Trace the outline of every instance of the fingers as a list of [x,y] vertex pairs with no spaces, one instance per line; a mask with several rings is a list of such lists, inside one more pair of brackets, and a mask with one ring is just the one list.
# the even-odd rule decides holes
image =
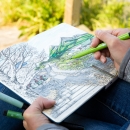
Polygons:
[[106,49],[108,50],[104,49],[99,52],[96,52],[94,55],[94,57],[98,60],[99,60],[104,63],[105,63],[107,59],[106,58],[106,57],[110,57],[114,62],[115,66],[117,69],[118,70],[122,61],[122,60],[124,57],[126,53],[130,47],[130,42],[129,38],[128,40],[121,40],[117,37],[119,36],[125,33],[126,33],[130,32],[130,29],[126,29],[128,28],[124,29],[114,29],[105,31],[101,30],[97,30],[95,33],[95,37],[96,36],[93,40],[91,46],[94,47],[95,47],[102,41],[106,43],[108,48]]
[[[108,37],[107,35],[109,33],[110,35],[109,36],[113,35],[113,36],[116,36],[116,37],[122,34],[127,33],[127,32],[130,32],[130,29],[129,28],[126,28],[124,29],[124,28],[119,28],[119,29],[104,30],[103,32],[102,30],[97,30],[97,31],[95,31],[95,35],[97,36],[93,40],[91,45],[91,47],[96,47],[101,41],[104,41],[105,42],[103,39],[107,37]],[[103,39],[100,39],[103,36],[101,33],[99,36],[98,33],[99,31],[102,31],[103,34],[104,34],[104,38]],[[111,39],[112,39],[112,36]],[[105,34],[105,33],[107,33]],[[105,36],[107,36],[105,37]],[[109,37],[110,38],[110,37]],[[108,39],[108,38],[107,39]],[[107,40],[108,41],[108,40]],[[109,42],[110,42],[110,41]]]
[[105,63],[107,60],[105,56],[103,55],[101,55],[100,60],[102,63]]
[[125,33],[130,32],[130,29],[128,28],[121,28],[117,29],[113,29],[111,32],[112,35],[117,36],[118,36]]
[[[112,42],[115,41],[120,40],[116,37],[117,36],[112,35],[109,33],[105,31],[99,30],[98,29],[95,33],[96,37],[103,41],[109,46],[114,43]],[[117,42],[115,42],[115,43],[116,43]]]
[[128,28],[120,28],[116,29],[104,30],[106,32],[111,34],[112,35],[116,36],[116,37],[122,34],[130,32],[130,29]]
[[99,39],[96,37],[92,40],[91,47],[95,47],[101,42],[100,39]]
[[[100,42],[101,44],[101,40],[97,37],[96,37],[92,40],[91,47],[96,47]],[[106,32],[111,34],[112,32],[113,34],[113,30],[106,30]],[[94,32],[96,33],[94,34],[96,34],[97,31],[100,31],[98,30]]]
[[108,49],[104,49],[100,51],[94,53],[94,58],[101,61],[103,63],[104,63],[108,60],[107,59],[106,57],[110,57],[110,53],[109,53]]
[[51,108],[55,103],[55,101],[54,100],[50,100],[46,98],[40,97],[38,97],[32,104],[30,107],[31,107],[30,110],[33,111],[36,109],[37,109],[42,112],[44,109]]
[[95,52],[94,54],[94,58],[98,60],[100,60],[101,54],[101,52],[97,51],[99,52]]
[[99,60],[103,63],[104,63],[108,60],[107,59],[105,55],[105,53],[102,53],[98,51],[99,52],[94,53],[94,55],[95,59]]
[[91,47],[96,47],[100,42],[101,44],[101,41],[105,42],[108,46],[113,45],[113,41],[116,43],[115,41],[120,40],[115,36],[110,33],[113,33],[113,30],[104,31],[102,30],[98,30],[94,32],[96,33],[95,34],[96,36],[93,40],[91,44]]
[[55,101],[54,100],[46,99],[48,98],[38,97],[32,104],[32,106],[39,106],[40,110],[51,108],[55,103]]
[[27,128],[27,123],[24,119],[23,121],[23,125],[26,130],[27,130],[28,126]]

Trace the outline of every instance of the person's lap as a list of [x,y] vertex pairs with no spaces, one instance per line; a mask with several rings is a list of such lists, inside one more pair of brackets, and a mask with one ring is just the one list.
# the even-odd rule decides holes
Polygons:
[[74,123],[74,124],[78,124],[85,127],[88,130],[98,130],[96,129],[105,130],[117,130],[121,129],[122,130],[126,130],[127,125],[128,126],[130,118],[130,83],[126,82],[122,80],[118,79],[111,87],[106,90],[103,90],[96,95],[86,103],[82,106],[75,112],[65,120],[65,122]]
[[[112,130],[116,129],[118,130],[122,128],[122,130],[123,130],[123,126],[125,127],[125,123],[127,125],[126,123],[129,123],[130,117],[130,84],[122,80],[118,80],[108,89],[106,91],[102,91],[100,92],[86,103],[82,106],[75,112],[67,118],[64,122],[72,123],[73,124],[77,124],[82,126],[86,129],[89,130],[98,130],[96,129],[105,130]],[[11,119],[7,117],[2,116],[3,111],[8,109],[16,111],[20,111],[20,109],[19,109],[1,101],[0,100],[1,111],[0,112],[1,114],[0,118],[1,122],[0,129],[8,130],[15,129],[23,129],[22,125],[22,121],[20,120],[15,119]],[[8,95],[18,99],[19,100],[23,100],[11,91],[0,84],[0,91]],[[124,130],[127,129],[125,128],[124,128]]]

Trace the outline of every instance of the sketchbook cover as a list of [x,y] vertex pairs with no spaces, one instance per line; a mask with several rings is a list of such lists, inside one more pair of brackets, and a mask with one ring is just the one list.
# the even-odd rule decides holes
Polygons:
[[[56,122],[60,122],[62,121],[100,90],[112,80],[115,74],[115,70],[113,64],[110,59],[104,64],[94,59],[92,54],[76,59],[70,59],[73,55],[79,52],[88,48],[94,36],[90,34],[64,23],[62,23],[49,30],[46,31],[35,36],[28,41],[23,43],[17,44],[5,49],[0,52],[0,82],[2,83],[29,103],[31,104],[39,95],[48,98],[53,99],[57,102],[53,108],[44,111],[43,113],[51,119]],[[85,93],[88,86],[93,86],[93,91],[87,94]]]

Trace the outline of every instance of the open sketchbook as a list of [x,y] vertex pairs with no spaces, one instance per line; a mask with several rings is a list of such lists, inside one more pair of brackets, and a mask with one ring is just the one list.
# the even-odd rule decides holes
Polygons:
[[103,88],[113,79],[115,74],[115,70],[113,64],[109,58],[106,64],[104,64],[94,59],[92,54],[82,57],[78,59],[70,59],[73,55],[89,47],[93,37],[94,36],[83,31],[69,25],[62,23],[55,27],[42,33],[37,35],[28,41],[24,43],[17,44],[5,49],[0,52],[0,82],[7,86],[10,89],[25,100],[30,104],[40,95],[47,98],[53,99],[56,101],[56,105],[52,108],[42,112],[52,120],[56,122],[61,122],[84,103]]

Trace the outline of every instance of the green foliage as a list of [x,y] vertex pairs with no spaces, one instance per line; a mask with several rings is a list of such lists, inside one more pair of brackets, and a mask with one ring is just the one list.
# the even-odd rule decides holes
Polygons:
[[99,28],[121,28],[130,27],[130,21],[129,23],[130,17],[130,9],[129,11],[130,2],[123,0],[108,0],[110,1],[104,0],[91,0],[91,2],[88,0],[84,0],[82,9],[81,22],[82,23],[86,25],[86,26],[92,30],[95,30]]
[[99,14],[99,12],[102,6],[101,4],[101,0],[91,0],[91,2],[88,0],[83,0],[82,8],[81,13],[81,18],[80,22],[83,24],[84,24],[89,28],[92,30],[93,29],[92,24],[92,18],[94,18],[98,15],[96,14]]
[[72,37],[68,39],[69,38],[64,38],[63,40],[63,37],[59,46],[54,46],[50,48],[50,58],[58,58],[62,56],[66,51],[82,43],[88,40],[88,39],[92,39],[93,35],[89,34],[85,34],[87,33],[80,35],[73,37]]
[[22,1],[24,0],[1,0],[0,3],[0,17],[4,19],[1,19],[1,25],[8,24],[13,22],[17,22],[16,23],[22,32],[21,35],[27,36],[31,36],[30,37],[35,35],[56,25],[62,22],[63,19],[64,7],[65,0],[59,0],[61,1],[53,0],[28,0]]
[[[64,10],[65,0],[58,0],[60,1],[54,0],[0,0],[0,26],[14,23],[22,31],[21,36],[26,36],[29,38],[56,25],[64,21],[63,20]],[[95,30],[99,28],[119,28],[130,27],[130,8],[129,10],[130,2],[127,0],[83,0],[81,15],[81,19],[80,20],[81,24],[85,24],[91,30]]]

